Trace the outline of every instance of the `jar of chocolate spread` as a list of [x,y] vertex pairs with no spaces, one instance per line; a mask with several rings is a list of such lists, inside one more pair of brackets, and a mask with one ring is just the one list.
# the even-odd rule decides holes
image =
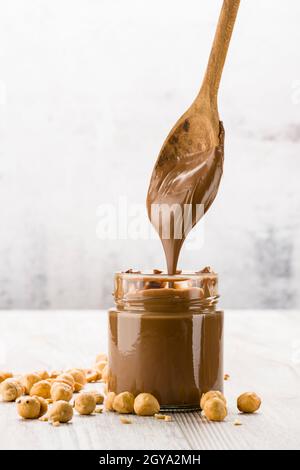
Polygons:
[[136,395],[142,392],[152,393],[159,401],[162,409],[198,409],[201,394],[210,390],[223,390],[223,311],[217,310],[218,290],[218,276],[209,269],[205,269],[199,273],[170,275],[164,274],[116,273],[115,278],[115,308],[109,309],[109,369],[108,390],[117,393],[129,391]]

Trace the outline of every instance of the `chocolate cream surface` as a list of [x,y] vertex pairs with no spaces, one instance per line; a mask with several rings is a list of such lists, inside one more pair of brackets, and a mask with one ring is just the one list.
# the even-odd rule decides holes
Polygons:
[[[223,171],[224,149],[224,129],[221,121],[219,124],[219,141],[216,145],[212,138],[207,140],[201,139],[201,129],[197,128],[197,122],[192,122],[187,119],[182,119],[177,128],[171,131],[171,136],[166,139],[159,155],[152,174],[147,197],[147,209],[149,218],[159,235],[164,249],[169,274],[175,274],[181,247],[188,233],[195,225],[201,217],[209,208],[216,196]],[[190,211],[190,218],[188,224],[183,225],[185,211]],[[160,208],[160,216],[156,218],[154,208]],[[167,218],[163,211],[167,207]]]

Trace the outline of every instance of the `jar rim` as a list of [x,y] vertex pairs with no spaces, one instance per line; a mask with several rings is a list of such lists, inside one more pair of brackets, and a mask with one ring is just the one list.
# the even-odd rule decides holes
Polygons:
[[171,276],[166,273],[161,272],[157,273],[149,272],[119,272],[115,274],[115,283],[114,296],[116,304],[123,309],[138,308],[156,309],[157,307],[174,308],[184,306],[194,308],[206,307],[215,305],[219,297],[218,292],[218,275],[211,270],[208,272],[188,272],[177,274]]
[[134,272],[124,272],[120,271],[115,273],[115,277],[118,278],[132,280],[136,279],[137,280],[157,280],[162,279],[167,282],[168,281],[183,281],[191,279],[203,279],[207,278],[214,279],[218,279],[218,273],[213,271],[207,272],[197,271],[199,272],[192,272],[186,271],[179,274],[170,275],[166,272],[156,273],[146,271],[142,272],[138,271]]

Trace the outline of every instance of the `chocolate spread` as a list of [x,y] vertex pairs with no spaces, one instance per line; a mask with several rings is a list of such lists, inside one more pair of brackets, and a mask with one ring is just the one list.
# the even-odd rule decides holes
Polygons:
[[[211,144],[210,148],[204,148],[200,140],[195,139],[195,134],[201,136],[201,130],[195,129],[197,122],[193,126],[187,118],[178,127],[172,135],[165,143],[160,153],[153,171],[147,195],[147,209],[149,218],[159,235],[164,249],[169,274],[175,274],[181,247],[189,231],[193,228],[200,218],[209,208],[216,196],[223,170],[224,146],[224,128],[220,121],[219,126],[219,142],[217,146]],[[153,210],[156,207],[173,209],[171,207],[179,208],[179,212],[170,210],[170,217],[168,221],[161,210],[160,217],[153,217]],[[191,212],[190,224],[184,226],[184,230],[178,230],[184,219],[183,213],[188,207]],[[196,211],[201,204],[202,210]],[[169,224],[169,231],[164,230]]]
[[223,390],[223,311],[216,310],[217,292],[217,275],[210,272],[203,272],[189,276],[179,275],[174,276],[160,275],[153,276],[128,274],[116,274],[115,298],[117,307],[109,311],[109,353],[110,369],[108,385],[109,390],[118,393],[127,390],[135,394],[146,391],[155,395],[163,408],[180,408],[194,409],[198,408],[201,395],[209,390]]

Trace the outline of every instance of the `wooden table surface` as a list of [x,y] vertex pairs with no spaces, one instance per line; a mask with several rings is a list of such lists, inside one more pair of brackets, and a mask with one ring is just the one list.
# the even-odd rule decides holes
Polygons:
[[[231,375],[225,386],[225,393],[229,406],[229,415],[224,423],[208,423],[199,412],[187,413],[173,413],[173,422],[165,422],[151,418],[132,417],[132,425],[121,424],[118,414],[108,412],[86,417],[74,416],[72,423],[55,428],[48,423],[22,420],[17,416],[15,404],[0,402],[0,449],[213,449],[300,449],[300,312],[284,311],[226,311],[225,336],[225,372]],[[91,367],[96,354],[107,350],[106,325],[106,313],[101,311],[0,311],[0,369],[10,369],[17,373],[29,372],[43,368],[50,370],[74,367]],[[262,397],[262,406],[258,413],[251,415],[239,415],[235,405],[237,395],[245,391],[254,391]],[[232,423],[238,418],[243,424],[237,427]]]

